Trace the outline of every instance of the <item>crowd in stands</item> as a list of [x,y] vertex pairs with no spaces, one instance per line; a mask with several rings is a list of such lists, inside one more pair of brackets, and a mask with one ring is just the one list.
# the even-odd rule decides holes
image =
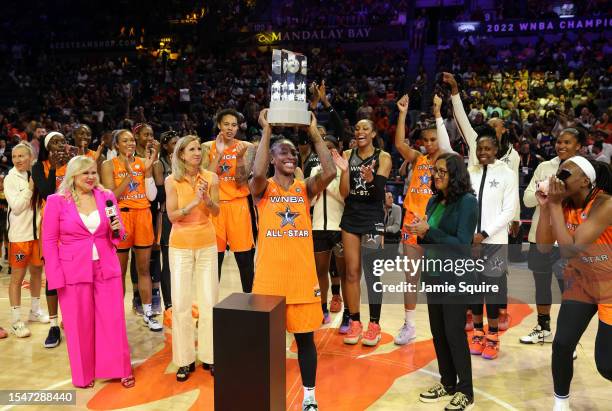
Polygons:
[[[609,122],[609,106],[612,93],[609,70],[612,41],[601,38],[590,41],[581,36],[572,41],[565,36],[555,43],[548,43],[542,38],[527,44],[522,44],[516,41],[501,47],[485,40],[469,41],[442,42],[438,49],[438,70],[457,73],[463,81],[463,100],[473,124],[480,125],[494,117],[504,118],[512,143],[526,155],[532,154],[537,161],[548,160],[555,156],[554,143],[559,131],[566,127],[575,127],[588,136],[590,146],[599,141],[597,146],[587,148],[594,158],[598,156],[598,146],[603,143],[605,156],[609,162],[612,126]],[[454,130],[450,130],[451,138],[458,138]]]
[[400,24],[402,20],[399,20],[400,14],[404,14],[403,23],[405,23],[405,18],[410,2],[402,0],[396,2],[387,0],[348,1],[302,0],[291,0],[285,2],[281,10],[273,19],[276,27],[295,28],[309,27],[309,29],[321,27],[342,27],[350,26]]
[[[251,140],[260,133],[257,121],[259,111],[268,105],[270,58],[269,51],[251,50],[218,54],[184,53],[178,60],[166,62],[143,54],[137,58],[106,61],[102,63],[62,61],[39,58],[32,64],[6,70],[7,85],[17,94],[17,103],[0,108],[0,138],[9,149],[18,136],[31,138],[37,127],[62,131],[68,136],[77,124],[86,123],[92,127],[95,143],[105,132],[144,120],[152,125],[156,134],[171,129],[181,134],[196,134],[207,140],[213,136],[213,116],[223,107],[237,108],[244,116],[242,130],[246,140]],[[477,126],[494,117],[504,118],[510,140],[519,152],[534,158],[533,166],[554,156],[554,140],[563,127],[577,127],[589,136],[588,154],[594,157],[602,155],[609,161],[612,126],[609,122],[608,106],[612,92],[609,71],[612,40],[598,39],[591,41],[581,37],[573,41],[563,36],[556,44],[548,44],[543,39],[527,44],[514,42],[502,47],[482,41],[467,40],[441,43],[438,52],[438,71],[450,71],[462,80],[462,97],[471,121]],[[419,132],[431,119],[430,109],[423,105],[422,93],[427,87],[426,71],[422,67],[415,84],[406,77],[410,62],[406,51],[378,50],[363,58],[363,52],[314,46],[304,51],[309,57],[309,79],[320,82],[325,79],[331,103],[341,115],[347,136],[352,134],[351,126],[361,118],[371,118],[378,131],[379,143],[391,152],[396,120],[395,102],[403,93],[410,92],[410,136],[415,147],[420,147]],[[466,152],[452,118],[452,110],[445,108],[446,125],[455,150]],[[319,104],[318,115],[322,124],[327,124],[327,113]],[[396,155],[395,168],[402,164]]]

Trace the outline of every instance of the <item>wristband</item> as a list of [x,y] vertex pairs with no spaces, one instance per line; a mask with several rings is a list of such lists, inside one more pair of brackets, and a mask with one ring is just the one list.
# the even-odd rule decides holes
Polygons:
[[480,233],[485,239],[489,237],[489,235],[486,231],[482,230]]

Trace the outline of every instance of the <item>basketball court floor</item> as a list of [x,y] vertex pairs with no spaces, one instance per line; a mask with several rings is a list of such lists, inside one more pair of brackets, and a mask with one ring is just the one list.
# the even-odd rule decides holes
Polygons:
[[[430,404],[419,403],[418,394],[438,380],[437,367],[428,321],[426,304],[417,306],[417,339],[412,343],[401,348],[393,344],[393,337],[403,322],[403,307],[400,303],[383,305],[381,324],[384,334],[379,347],[345,346],[335,328],[339,325],[341,313],[333,314],[333,322],[317,331],[318,365],[316,395],[321,410],[373,411],[394,410],[443,410],[444,403]],[[127,290],[125,302],[127,324],[136,384],[132,389],[124,389],[118,381],[97,381],[94,388],[76,390],[76,406],[27,407],[27,409],[77,410],[213,410],[213,378],[199,367],[184,384],[174,380],[177,367],[172,364],[170,329],[165,329],[163,333],[152,333],[142,325],[142,320],[131,312],[131,290]],[[552,410],[551,344],[526,346],[519,343],[519,337],[527,334],[536,323],[535,306],[519,303],[509,306],[512,327],[502,335],[500,356],[495,360],[489,361],[479,357],[472,357],[476,410]],[[12,335],[0,341],[0,390],[72,390],[65,338],[56,349],[45,349],[42,345],[48,330],[48,324],[29,324],[32,334],[29,338],[19,339]],[[597,320],[596,315],[578,345],[571,393],[573,410],[610,410],[610,383],[597,373],[593,355]],[[301,410],[302,389],[293,338],[287,335],[287,410]],[[240,290],[239,276],[233,256],[227,255],[220,290],[220,299]],[[9,325],[8,277],[5,263],[0,276],[0,325],[7,329]],[[28,283],[23,284],[23,314],[30,307]],[[512,266],[512,273],[521,272],[529,276],[525,264]],[[552,324],[555,329],[558,306],[554,306]],[[15,407],[0,405],[0,411],[6,411]],[[362,312],[367,319],[367,305],[363,304]],[[533,287],[533,282],[521,286]]]

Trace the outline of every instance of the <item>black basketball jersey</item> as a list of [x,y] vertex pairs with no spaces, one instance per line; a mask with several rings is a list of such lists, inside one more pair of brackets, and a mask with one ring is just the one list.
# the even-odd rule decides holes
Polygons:
[[371,186],[361,176],[361,167],[369,165],[376,161],[373,171],[375,175],[379,165],[380,149],[376,149],[370,157],[363,159],[359,157],[357,149],[352,149],[349,161],[349,194],[346,199],[344,211],[341,223],[341,228],[353,233],[362,234],[375,232],[380,230],[380,227],[384,227],[384,221],[383,200],[377,199],[375,193]]

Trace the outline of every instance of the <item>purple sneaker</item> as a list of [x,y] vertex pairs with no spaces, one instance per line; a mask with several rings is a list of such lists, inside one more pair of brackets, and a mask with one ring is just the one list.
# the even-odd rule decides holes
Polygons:
[[349,316],[347,315],[343,315],[341,324],[339,328],[339,334],[347,334],[350,328],[350,325],[351,321]]
[[329,312],[324,312],[323,315],[323,319],[322,324],[327,324],[331,322],[331,316]]

